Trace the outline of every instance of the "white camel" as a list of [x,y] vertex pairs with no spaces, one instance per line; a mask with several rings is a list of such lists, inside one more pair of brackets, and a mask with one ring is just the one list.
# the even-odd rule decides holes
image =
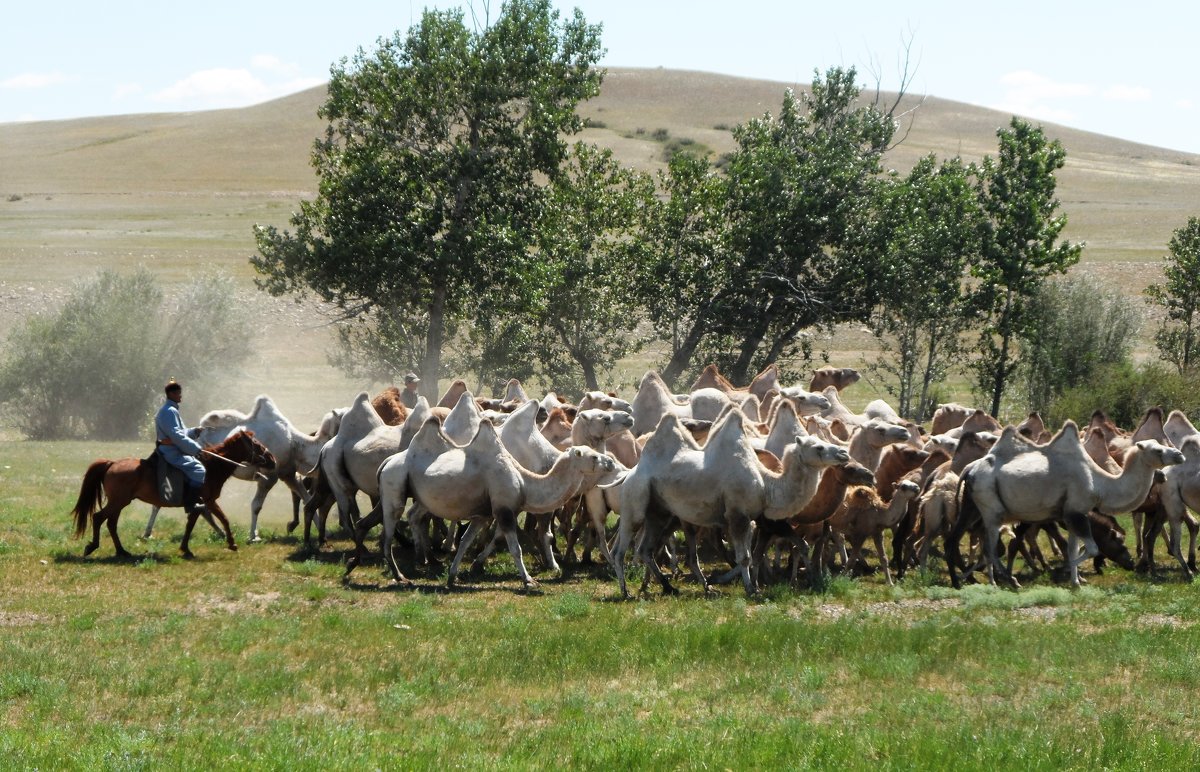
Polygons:
[[406,450],[387,459],[378,472],[384,528],[383,549],[385,560],[397,581],[407,582],[392,554],[393,531],[410,495],[429,515],[452,521],[471,521],[448,572],[447,586],[453,586],[462,560],[479,531],[494,519],[506,539],[522,582],[527,587],[537,585],[525,568],[516,529],[516,515],[522,511],[545,512],[559,508],[589,481],[614,470],[612,459],[585,447],[571,447],[543,476],[524,469],[503,446],[494,428],[485,423],[466,447],[455,446],[442,432],[437,419],[426,421]]
[[647,371],[641,380],[632,405],[632,413],[634,420],[633,434],[638,437],[655,430],[664,415],[671,414],[681,418],[693,418],[692,410],[690,404],[682,404],[676,400],[658,373],[654,371]]
[[[983,530],[984,551],[992,581],[1006,574],[996,552],[1000,526],[1006,521],[1041,522],[1063,518],[1069,532],[1067,561],[1072,585],[1079,586],[1078,563],[1099,553],[1086,516],[1093,508],[1110,515],[1129,511],[1145,501],[1157,469],[1182,463],[1184,454],[1151,440],[1140,441],[1129,450],[1122,473],[1116,477],[1098,466],[1084,451],[1076,423],[1068,420],[1049,443],[1037,446],[1021,436],[1013,426],[1007,427],[988,455],[971,465],[963,476],[963,508],[970,501],[978,511]],[[977,519],[963,511],[947,544],[951,580],[957,586],[958,537]],[[1079,541],[1084,543],[1085,555],[1079,555]]]
[[[665,594],[676,592],[657,566],[653,553],[676,517],[687,526],[722,527],[734,548],[735,560],[747,594],[755,593],[750,571],[750,527],[755,518],[782,519],[799,512],[815,493],[822,468],[849,461],[846,450],[809,437],[798,437],[784,454],[782,474],[771,473],[762,466],[746,437],[743,413],[729,409],[713,429],[704,448],[699,447],[672,412],[665,415],[644,448],[640,461],[621,484],[621,520],[616,550],[611,555],[622,596],[627,596],[623,560],[639,527],[644,530],[638,551],[648,570],[643,589],[652,574],[659,580]],[[704,580],[697,564],[692,569]]]

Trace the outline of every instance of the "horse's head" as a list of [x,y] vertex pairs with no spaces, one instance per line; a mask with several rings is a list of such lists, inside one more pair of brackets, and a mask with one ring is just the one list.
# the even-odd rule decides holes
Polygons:
[[253,431],[243,430],[232,435],[218,448],[217,453],[229,459],[255,468],[261,471],[273,471],[276,467],[276,460],[273,454],[254,435]]

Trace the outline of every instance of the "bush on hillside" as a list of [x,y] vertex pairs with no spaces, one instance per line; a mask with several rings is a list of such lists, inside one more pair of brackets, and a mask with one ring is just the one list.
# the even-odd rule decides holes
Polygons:
[[17,429],[30,439],[132,439],[144,435],[160,397],[163,383],[171,376],[187,384],[193,397],[222,374],[244,362],[250,352],[250,328],[245,310],[236,303],[232,280],[209,274],[193,281],[169,301],[149,271],[143,269],[125,277],[110,269],[76,285],[61,309],[31,318],[11,333],[0,363],[0,400],[6,424]]
[[1128,362],[1101,367],[1089,381],[1066,390],[1052,401],[1046,413],[1047,426],[1056,427],[1069,418],[1082,425],[1087,423],[1095,410],[1104,410],[1116,425],[1129,429],[1134,427],[1148,408],[1159,405],[1167,411],[1178,409],[1186,413],[1193,424],[1200,420],[1200,375],[1185,376],[1162,364],[1152,363],[1137,367]]

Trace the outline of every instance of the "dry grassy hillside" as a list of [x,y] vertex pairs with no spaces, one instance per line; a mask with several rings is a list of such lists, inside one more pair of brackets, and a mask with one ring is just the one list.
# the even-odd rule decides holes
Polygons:
[[[295,203],[315,189],[308,152],[325,127],[315,114],[325,92],[321,87],[250,108],[193,113],[137,115],[0,126],[0,336],[29,313],[53,304],[71,279],[103,267],[150,266],[168,287],[201,265],[220,265],[245,281],[247,302],[263,307],[261,357],[230,390],[230,404],[246,408],[254,394],[268,391],[303,420],[315,420],[326,405],[347,403],[355,390],[372,385],[351,383],[325,365],[323,351],[329,335],[320,318],[293,304],[261,298],[253,289],[247,259],[253,252],[252,225],[257,222],[284,225]],[[1155,278],[1171,231],[1184,223],[1200,199],[1200,157],[1144,146],[1054,126],[1046,128],[1068,148],[1068,164],[1059,177],[1062,206],[1070,220],[1068,238],[1087,241],[1083,269],[1099,272],[1133,293]],[[719,155],[733,148],[729,128],[759,114],[777,110],[786,84],[682,71],[611,69],[600,97],[582,108],[594,124],[585,137],[613,148],[626,163],[648,170],[662,167],[664,143],[653,138],[661,128],[669,139],[693,141]],[[900,169],[925,152],[973,159],[995,151],[995,129],[1008,123],[1008,115],[930,97],[913,114],[910,133],[888,161]]]

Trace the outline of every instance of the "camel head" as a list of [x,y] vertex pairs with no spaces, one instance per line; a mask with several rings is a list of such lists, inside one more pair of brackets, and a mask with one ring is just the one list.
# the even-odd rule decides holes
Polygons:
[[810,382],[810,390],[818,391],[832,385],[839,391],[844,389],[860,380],[861,376],[859,372],[852,368],[836,368],[827,366],[813,370],[813,376]]
[[790,400],[796,409],[797,415],[802,416],[815,415],[829,409],[831,405],[830,400],[822,394],[808,391],[798,386],[781,389],[781,396],[785,397]]
[[916,497],[920,492],[920,487],[913,481],[907,479],[903,479],[895,484],[892,500],[900,499],[901,501],[906,502]]
[[584,437],[590,442],[601,442],[627,429],[631,430],[633,425],[633,418],[630,413],[611,409],[592,409],[579,410],[573,423],[573,437],[577,440]]
[[565,453],[570,468],[582,473],[588,479],[598,479],[616,471],[616,463],[613,458],[585,446],[570,446]]
[[579,410],[596,409],[610,411],[619,411],[632,414],[632,404],[611,394],[600,391],[589,391],[584,394],[579,403]]
[[935,435],[929,435],[926,440],[926,449],[939,448],[949,455],[953,455],[960,441],[958,438],[953,438],[946,434],[937,434]]
[[786,450],[784,455],[791,455],[802,463],[808,466],[821,467],[844,465],[851,461],[848,451],[841,446],[826,442],[810,435],[796,435],[793,449]]
[[904,426],[888,422],[878,418],[873,418],[862,425],[859,431],[866,432],[869,444],[875,447],[883,447],[891,444],[908,441],[910,437],[909,430]]
[[830,471],[838,476],[843,483],[850,486],[860,486],[873,487],[875,483],[875,475],[871,470],[855,461],[851,460],[843,465],[832,467]]
[[1139,457],[1147,460],[1152,467],[1159,468],[1183,463],[1186,459],[1184,453],[1179,450],[1165,446],[1154,440],[1143,440],[1138,442],[1134,446],[1138,451]]

